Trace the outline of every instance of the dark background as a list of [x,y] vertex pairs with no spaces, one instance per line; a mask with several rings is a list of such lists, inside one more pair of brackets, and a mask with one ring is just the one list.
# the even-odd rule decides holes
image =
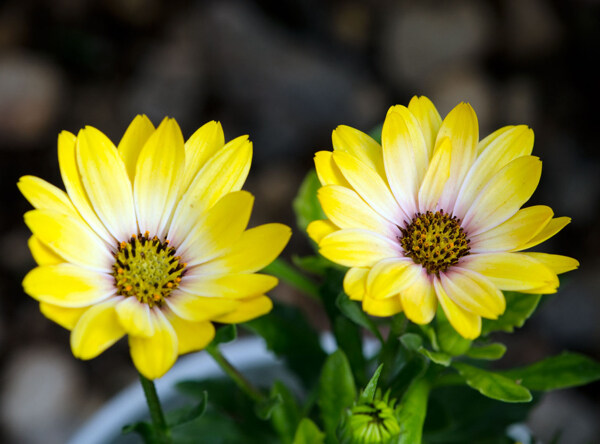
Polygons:
[[[367,131],[381,122],[389,105],[406,104],[414,93],[431,97],[443,116],[460,101],[470,101],[479,116],[482,137],[503,125],[527,123],[536,133],[534,152],[544,161],[543,179],[531,202],[547,204],[560,216],[570,215],[574,222],[543,248],[580,259],[581,269],[566,276],[559,294],[545,297],[543,306],[519,333],[499,338],[510,346],[501,366],[524,364],[569,348],[600,359],[599,197],[600,185],[598,122],[600,6],[594,1],[503,0],[491,1],[411,1],[227,0],[201,2],[148,0],[5,0],[0,5],[0,254],[0,442],[60,443],[106,399],[136,378],[123,341],[91,362],[78,362],[69,353],[68,332],[42,317],[34,301],[22,293],[21,278],[34,265],[25,244],[29,235],[21,215],[30,208],[15,186],[20,175],[34,174],[61,186],[56,155],[56,138],[62,128],[76,133],[83,125],[94,125],[117,142],[134,115],[145,112],[156,126],[166,114],[177,119],[186,137],[207,120],[221,120],[227,140],[248,133],[254,143],[254,162],[246,187],[257,196],[252,223],[278,221],[294,225],[290,202],[317,149],[331,149],[331,131],[341,123]],[[561,391],[547,396],[531,417],[529,424],[545,441],[562,427],[564,443],[600,442],[599,385],[576,390]],[[297,230],[284,255],[307,253],[309,244]],[[301,297],[282,285],[272,293],[275,299],[299,302]],[[316,324],[324,325],[314,305],[306,306]]]

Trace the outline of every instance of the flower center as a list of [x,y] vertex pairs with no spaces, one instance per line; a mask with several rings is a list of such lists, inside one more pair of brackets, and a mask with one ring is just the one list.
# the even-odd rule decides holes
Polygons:
[[141,302],[148,304],[151,308],[155,305],[162,306],[166,297],[170,295],[173,289],[177,288],[185,271],[186,264],[182,262],[180,257],[175,256],[175,248],[169,245],[169,240],[161,241],[155,236],[150,239],[148,231],[143,235],[133,235],[128,242],[121,242],[117,250],[114,254],[113,274],[118,294],[126,297],[134,296]]
[[410,257],[414,262],[423,266],[429,274],[437,274],[446,270],[457,263],[459,259],[469,253],[469,240],[460,224],[461,220],[440,210],[434,213],[430,211],[416,214],[406,228],[400,229],[402,234],[399,241],[404,250],[406,256]]

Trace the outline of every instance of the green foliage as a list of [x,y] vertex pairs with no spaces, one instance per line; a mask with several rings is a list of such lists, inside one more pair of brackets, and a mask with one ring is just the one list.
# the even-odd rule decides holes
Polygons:
[[296,432],[293,442],[293,444],[324,444],[325,434],[308,418],[303,418]]
[[525,322],[532,314],[535,310],[541,298],[540,294],[528,294],[506,291],[504,294],[506,301],[506,310],[498,319],[494,320],[483,319],[482,324],[482,336],[494,331],[514,332],[514,328],[518,328],[523,326]]
[[461,362],[456,362],[452,364],[464,378],[467,384],[478,391],[482,394],[490,398],[506,402],[528,402],[532,400],[532,395],[526,387],[518,384],[515,380],[497,373],[490,372]]
[[383,339],[376,325],[355,301],[350,300],[348,296],[344,292],[340,292],[336,300],[336,304],[340,311],[349,319],[358,325],[366,329],[370,332],[383,344]]
[[237,328],[235,324],[227,324],[229,325],[224,325],[217,329],[215,336],[211,342],[208,347],[216,347],[221,344],[231,342],[237,338]]
[[151,424],[147,422],[137,422],[132,424],[124,426],[121,432],[123,434],[136,433],[143,439],[146,444],[160,444],[159,438]]
[[320,345],[318,334],[308,322],[304,316],[297,308],[275,304],[273,310],[267,315],[243,324],[247,328],[265,339],[268,349],[285,360],[288,366],[301,380],[308,387],[313,386],[319,375],[319,369],[326,356]]
[[447,319],[442,309],[438,309],[436,317],[436,336],[438,340],[440,349],[444,352],[452,356],[459,356],[464,354],[471,347],[471,341],[464,338],[456,332]]
[[402,399],[399,408],[398,420],[401,430],[398,444],[420,444],[422,440],[423,425],[426,417],[429,392],[429,382],[424,379],[419,379],[410,385]]
[[565,352],[559,355],[545,359],[529,366],[503,372],[503,375],[519,381],[524,386],[532,390],[536,390],[545,391],[580,386],[600,379],[600,363],[580,354],[569,352]]
[[296,217],[297,226],[301,232],[305,233],[308,225],[312,221],[326,218],[317,198],[317,191],[321,186],[315,170],[313,168],[305,177],[292,204]]
[[483,346],[470,348],[465,355],[473,359],[486,360],[496,360],[502,358],[506,351],[506,345],[499,343],[494,343]]
[[319,395],[318,402],[328,442],[335,442],[336,430],[345,409],[351,407],[356,397],[356,389],[352,371],[349,363],[343,351],[338,350],[328,357],[323,367],[319,384]]
[[301,420],[301,414],[300,409],[294,396],[288,388],[281,381],[276,381],[272,387],[270,395],[271,399],[278,398],[282,401],[272,409],[270,419],[273,427],[277,433],[280,439],[283,444],[292,444],[295,432]]
[[377,386],[382,369],[384,364],[381,364],[376,370],[367,385],[361,393],[359,397],[358,402],[372,402],[375,396],[377,390]]

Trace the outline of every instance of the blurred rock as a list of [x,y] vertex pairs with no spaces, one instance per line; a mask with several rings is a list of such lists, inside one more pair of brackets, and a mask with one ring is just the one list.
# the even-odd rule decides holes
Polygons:
[[233,127],[233,134],[246,133],[251,129],[257,160],[288,161],[300,155],[309,157],[315,149],[315,144],[328,142],[332,130],[340,123],[366,129],[375,124],[384,114],[386,105],[380,88],[369,79],[361,66],[346,66],[334,57],[321,52],[319,48],[294,39],[286,30],[267,20],[257,8],[248,3],[232,1],[216,2],[197,12],[203,20],[197,27],[202,42],[207,42],[206,62],[211,69],[210,90],[216,101],[229,111],[220,117],[227,132]]
[[41,137],[54,123],[61,106],[64,80],[61,72],[53,63],[31,53],[21,52],[13,54],[5,54],[0,56],[0,138],[4,139],[2,145],[19,147],[31,145]]
[[506,124],[526,124],[536,130],[536,121],[539,115],[538,105],[539,101],[535,89],[535,85],[527,77],[516,77],[507,81],[503,87],[501,95],[502,105],[502,114],[498,119]]
[[556,13],[552,8],[552,3],[542,0],[503,0],[503,7],[505,11],[506,22],[505,22],[506,48],[507,52],[517,57],[522,58],[540,57],[556,49],[562,40],[563,30]]
[[454,65],[461,65],[467,62],[472,64],[476,62],[486,53],[491,36],[492,16],[484,2],[466,2],[439,3],[434,7],[429,6],[424,2],[407,2],[384,15],[380,37],[380,65],[382,71],[391,84],[400,89],[425,88],[430,85],[434,85],[445,77],[447,67]]
[[122,117],[127,120],[138,114],[147,114],[156,127],[165,116],[173,117],[184,127],[190,126],[190,131],[197,128],[203,122],[197,122],[197,112],[202,108],[205,98],[204,66],[206,62],[202,56],[203,47],[208,41],[198,40],[194,22],[186,14],[175,18],[165,35],[161,40],[150,47],[140,58],[131,82],[125,90],[124,107],[126,111]]
[[338,39],[348,45],[358,48],[366,48],[371,36],[372,21],[371,10],[368,5],[363,2],[355,1],[350,1],[346,2],[342,2],[335,7],[332,12],[333,18],[332,29]]
[[466,102],[471,104],[476,112],[480,128],[480,136],[485,136],[495,129],[492,125],[496,117],[495,112],[497,108],[491,80],[475,67],[467,65],[457,66],[444,71],[444,75],[439,77],[428,89],[430,97],[443,117],[460,102]]
[[85,400],[82,382],[75,366],[73,358],[50,347],[40,345],[19,350],[4,370],[0,412],[2,423],[15,442],[24,444],[31,443],[64,443],[81,416]]
[[0,265],[4,268],[13,272],[18,275],[25,269],[31,268],[36,265],[26,245],[31,233],[23,226],[1,235],[0,238]]
[[600,413],[597,406],[593,404],[575,390],[563,390],[546,394],[530,415],[528,423],[535,436],[545,443],[553,442],[555,436],[560,436],[559,443],[580,444],[595,443],[600,435],[600,424],[598,420]]

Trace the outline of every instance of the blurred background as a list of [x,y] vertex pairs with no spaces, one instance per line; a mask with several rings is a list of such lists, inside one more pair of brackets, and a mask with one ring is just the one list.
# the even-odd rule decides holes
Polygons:
[[[331,131],[341,123],[367,131],[381,122],[390,104],[406,104],[415,93],[431,98],[443,116],[460,101],[471,102],[479,117],[482,137],[503,125],[525,123],[537,134],[534,151],[544,162],[542,181],[531,202],[550,205],[557,215],[570,215],[574,222],[543,248],[580,259],[581,269],[566,276],[558,295],[548,296],[533,318],[516,334],[499,337],[510,347],[500,366],[522,365],[569,348],[600,359],[600,257],[600,152],[597,134],[600,46],[600,3],[593,1],[498,0],[449,2],[297,0],[208,1],[158,0],[5,0],[0,5],[0,224],[0,441],[10,443],[61,443],[110,396],[137,379],[123,341],[91,362],[79,362],[70,355],[68,332],[42,317],[35,302],[23,293],[20,280],[34,264],[25,245],[29,235],[21,215],[30,208],[15,186],[20,175],[33,174],[62,187],[56,155],[56,137],[63,128],[75,133],[84,125],[96,126],[117,142],[136,113],[146,113],[156,125],[166,115],[176,118],[186,137],[207,120],[221,120],[228,140],[245,133],[255,142],[253,168],[245,188],[257,195],[253,223],[276,221],[294,225],[291,201],[317,150],[331,148]],[[538,436],[548,441],[560,428],[564,444],[600,442],[600,384],[577,390],[560,391],[545,397],[528,422]],[[284,255],[305,254],[310,248],[302,233],[296,231]],[[301,302],[301,296],[283,285],[271,293],[278,300]],[[326,328],[315,306],[306,305],[315,323]]]

